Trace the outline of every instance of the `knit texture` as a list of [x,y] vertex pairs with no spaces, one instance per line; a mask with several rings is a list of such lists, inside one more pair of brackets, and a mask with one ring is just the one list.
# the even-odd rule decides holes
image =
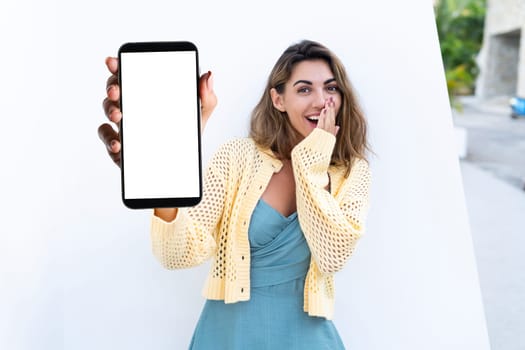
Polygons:
[[[177,216],[172,222],[166,222],[155,216],[151,217],[151,237],[153,253],[165,268],[171,269],[186,268],[200,264],[209,258],[213,258],[212,266],[202,293],[208,299],[223,300],[227,303],[250,300],[250,252],[248,238],[248,228],[252,212],[274,173],[281,169],[282,164],[269,150],[259,149],[250,137],[231,141],[221,146],[212,159],[205,174],[202,202],[195,207],[179,209]],[[333,273],[341,269],[352,254],[359,238],[363,233],[368,204],[370,173],[367,161],[360,159],[355,160],[349,176],[344,178],[344,169],[329,166],[331,155],[335,142],[334,135],[320,129],[316,129],[292,150],[292,161],[296,186],[297,211],[300,225],[310,248],[312,257],[306,279],[304,294],[304,310],[312,316],[321,316],[331,320],[334,310],[334,290]],[[330,191],[324,189],[330,183]]]

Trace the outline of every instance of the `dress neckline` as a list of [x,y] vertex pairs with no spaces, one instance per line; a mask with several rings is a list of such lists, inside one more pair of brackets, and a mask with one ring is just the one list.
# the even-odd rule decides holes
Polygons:
[[272,211],[279,215],[282,218],[286,220],[293,220],[297,215],[297,211],[295,211],[288,216],[283,215],[283,214],[273,207],[267,203],[264,199],[260,198],[259,201],[261,203]]

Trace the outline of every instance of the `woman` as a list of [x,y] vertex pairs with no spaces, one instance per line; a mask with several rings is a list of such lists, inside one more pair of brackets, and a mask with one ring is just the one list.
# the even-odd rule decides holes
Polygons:
[[[321,44],[310,41],[303,41],[285,50],[271,72],[264,92],[251,117],[250,137],[231,141],[220,147],[208,166],[205,178],[203,200],[197,207],[178,209],[155,209],[151,225],[151,237],[154,254],[165,267],[171,269],[195,266],[212,257],[213,261],[203,292],[207,300],[192,339],[190,349],[345,349],[332,321],[334,301],[333,274],[342,268],[351,255],[363,231],[368,202],[370,174],[365,154],[367,148],[366,124],[342,64],[334,54]],[[104,103],[104,108],[111,121],[118,123],[121,116],[118,106],[119,95],[115,77],[116,61],[110,58],[107,63],[112,75],[108,82],[108,96]],[[207,121],[216,104],[210,71],[201,77],[199,89],[203,108],[203,124]],[[118,134],[106,123],[99,128],[99,133],[114,161],[119,163]]]

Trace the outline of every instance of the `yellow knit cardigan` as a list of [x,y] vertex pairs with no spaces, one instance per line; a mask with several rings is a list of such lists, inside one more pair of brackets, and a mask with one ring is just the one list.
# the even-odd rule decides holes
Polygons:
[[[250,137],[231,141],[220,147],[210,162],[205,175],[202,201],[195,207],[179,209],[177,216],[172,222],[166,222],[154,215],[151,219],[151,237],[153,253],[165,268],[174,269],[191,267],[202,263],[213,256],[212,266],[202,293],[208,299],[223,300],[227,303],[250,300],[250,253],[248,237],[248,228],[253,210],[273,174],[281,169],[282,163],[268,150],[260,149]],[[368,210],[368,198],[370,179],[368,163],[360,158],[354,161],[350,175],[345,179],[344,169],[329,166],[335,140],[334,135],[317,128],[292,150],[292,162],[295,180],[298,218],[311,252],[311,260],[305,283],[304,296],[304,310],[311,316],[321,316],[331,320],[334,310],[334,292],[333,273],[341,269],[352,254],[358,240],[363,233],[365,217]],[[329,182],[331,191],[324,190]]]

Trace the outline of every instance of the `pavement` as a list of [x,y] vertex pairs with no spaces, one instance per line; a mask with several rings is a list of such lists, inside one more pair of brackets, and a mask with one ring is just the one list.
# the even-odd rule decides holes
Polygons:
[[465,194],[478,269],[480,284],[490,341],[492,350],[525,350],[525,193],[524,189],[525,175],[525,118],[511,119],[508,104],[508,97],[497,98],[486,101],[481,101],[473,97],[465,97],[460,100],[463,106],[463,112],[453,111],[454,125],[466,131],[466,152],[460,160]]
[[525,184],[525,117],[514,119],[510,118],[509,97],[500,97],[485,101],[481,101],[474,97],[466,97],[459,99],[463,107],[463,112],[454,111],[454,125],[467,129],[467,153],[464,160],[491,173],[498,178],[518,188],[523,189]]

